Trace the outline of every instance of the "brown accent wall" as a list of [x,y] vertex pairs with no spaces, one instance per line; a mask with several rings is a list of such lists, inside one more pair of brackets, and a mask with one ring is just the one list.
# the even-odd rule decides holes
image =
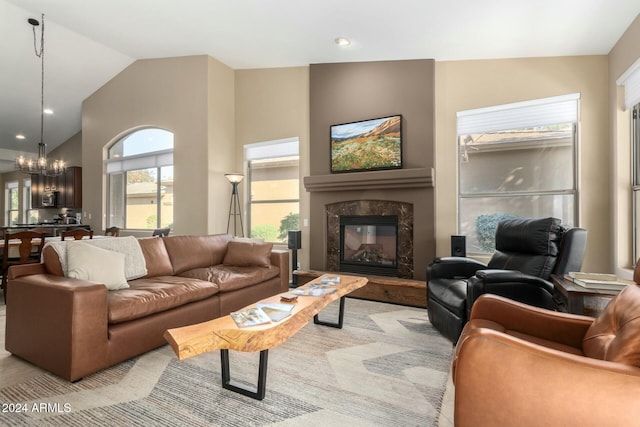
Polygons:
[[[434,135],[434,88],[435,64],[433,60],[398,61],[326,64],[310,65],[310,176],[305,177],[305,187],[310,193],[310,269],[325,270],[327,263],[326,243],[327,223],[325,205],[332,203],[359,200],[383,200],[413,203],[415,221],[413,230],[414,260],[414,278],[424,279],[427,265],[435,255],[434,227],[433,151]],[[403,169],[397,170],[330,174],[330,156],[329,131],[330,125],[387,116],[400,113],[403,117]]]

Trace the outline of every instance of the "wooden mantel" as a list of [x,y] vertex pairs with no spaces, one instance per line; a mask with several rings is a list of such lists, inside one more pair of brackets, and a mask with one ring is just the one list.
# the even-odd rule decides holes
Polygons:
[[407,169],[400,169],[346,173],[341,173],[326,175],[316,175],[304,177],[304,184],[307,192],[349,191],[356,190],[382,190],[416,188],[433,188],[434,184],[434,173],[433,168],[411,168]]

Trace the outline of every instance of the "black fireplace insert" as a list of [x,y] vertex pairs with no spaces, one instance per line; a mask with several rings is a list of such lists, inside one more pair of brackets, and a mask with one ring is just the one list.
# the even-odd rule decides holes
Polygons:
[[365,216],[340,216],[340,271],[346,272],[397,277],[398,273],[397,255],[398,216],[390,216],[363,215]]

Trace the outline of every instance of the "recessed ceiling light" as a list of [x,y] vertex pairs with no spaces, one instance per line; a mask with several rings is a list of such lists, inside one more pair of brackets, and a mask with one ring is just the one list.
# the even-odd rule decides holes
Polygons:
[[44,114],[48,114],[49,115],[53,114],[53,110],[49,108],[45,108],[43,111]]
[[351,42],[348,38],[342,37],[338,37],[335,39],[335,43],[340,46],[348,46],[352,43]]
[[25,135],[21,134],[17,134],[16,137],[16,139],[20,140],[24,140],[25,139]]

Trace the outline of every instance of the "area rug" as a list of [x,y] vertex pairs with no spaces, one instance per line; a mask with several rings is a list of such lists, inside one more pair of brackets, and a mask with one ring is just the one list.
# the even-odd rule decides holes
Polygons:
[[[41,371],[8,385],[0,385],[0,424],[8,426],[36,425],[41,426],[182,426],[428,426],[437,425],[452,353],[452,345],[429,324],[426,310],[384,303],[347,298],[343,330],[310,323],[284,344],[269,351],[265,399],[260,401],[221,388],[219,351],[179,361],[168,345],[73,383]],[[231,352],[231,378],[256,384],[258,354]],[[336,321],[338,304],[333,303],[320,314],[322,320]],[[13,356],[6,355],[1,362],[21,363]]]

